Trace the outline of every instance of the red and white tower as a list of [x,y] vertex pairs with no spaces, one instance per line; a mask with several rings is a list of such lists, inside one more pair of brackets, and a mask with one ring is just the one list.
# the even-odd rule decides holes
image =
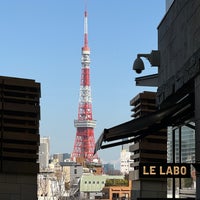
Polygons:
[[74,144],[74,148],[71,156],[72,160],[76,161],[77,162],[82,163],[86,161],[89,162],[93,161],[93,159],[98,157],[93,156],[95,145],[94,133],[94,129],[96,125],[96,121],[94,119],[93,121],[92,112],[92,100],[91,96],[90,77],[90,49],[88,45],[88,18],[87,11],[85,11],[84,14],[84,45],[82,48],[82,57],[81,62],[82,66],[81,73],[81,77],[79,102],[78,115],[78,119],[74,121],[74,125],[77,129],[76,136]]

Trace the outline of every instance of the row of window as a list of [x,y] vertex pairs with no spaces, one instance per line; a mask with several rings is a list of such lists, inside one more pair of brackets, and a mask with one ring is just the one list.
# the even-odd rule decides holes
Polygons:
[[[85,184],[100,184],[100,181],[85,181]],[[102,180],[101,184],[105,184],[104,180],[103,182]]]

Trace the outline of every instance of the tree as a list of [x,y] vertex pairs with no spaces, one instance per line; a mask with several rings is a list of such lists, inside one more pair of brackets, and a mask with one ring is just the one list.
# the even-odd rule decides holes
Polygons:
[[44,197],[44,200],[47,199],[48,199],[49,192],[49,188],[50,182],[49,177],[47,173],[40,173],[38,176],[38,195]]
[[54,174],[53,179],[54,183],[54,187],[52,187],[52,195],[58,199],[56,200],[62,200],[64,198],[65,190],[65,182],[66,176],[62,169],[60,167],[60,169],[55,171]]

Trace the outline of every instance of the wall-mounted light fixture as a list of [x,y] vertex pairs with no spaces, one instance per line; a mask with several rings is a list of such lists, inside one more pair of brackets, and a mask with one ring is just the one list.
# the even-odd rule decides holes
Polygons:
[[137,57],[135,61],[134,60],[133,69],[134,71],[135,69],[136,73],[141,73],[142,71],[143,69],[144,71],[144,64],[141,58],[139,57],[143,57],[147,58],[151,65],[152,66],[158,66],[159,68],[160,64],[160,51],[156,50],[151,50],[153,51],[149,54],[137,54]]

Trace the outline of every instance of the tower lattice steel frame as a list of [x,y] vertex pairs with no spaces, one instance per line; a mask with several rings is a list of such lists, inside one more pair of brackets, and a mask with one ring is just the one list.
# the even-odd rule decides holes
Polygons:
[[90,77],[90,49],[88,45],[88,14],[86,10],[84,13],[84,45],[82,48],[82,57],[81,62],[82,66],[81,73],[80,94],[79,98],[78,119],[74,121],[74,125],[77,129],[76,136],[74,144],[74,148],[71,157],[74,161],[82,163],[83,162],[89,162],[93,161],[93,159],[97,158],[97,155],[93,156],[95,146],[94,129],[96,125],[96,121],[94,119],[93,121],[92,112],[92,100],[91,96]]

